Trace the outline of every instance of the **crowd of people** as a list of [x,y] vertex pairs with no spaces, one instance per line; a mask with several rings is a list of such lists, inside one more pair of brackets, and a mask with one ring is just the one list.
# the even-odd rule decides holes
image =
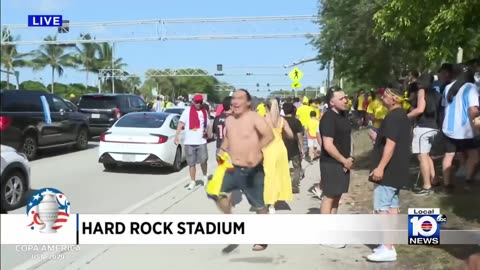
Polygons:
[[[397,83],[380,88],[371,95],[367,95],[365,90],[360,90],[356,98],[349,98],[340,87],[331,87],[324,98],[310,100],[306,97],[281,100],[274,98],[254,106],[249,92],[243,88],[235,91],[232,97],[226,97],[213,123],[218,156],[228,152],[234,168],[226,172],[217,205],[225,214],[230,214],[232,209],[231,194],[234,190],[241,190],[252,207],[259,214],[274,214],[276,202],[293,200],[293,195],[300,192],[299,185],[303,175],[302,160],[312,163],[318,159],[321,178],[315,192],[321,199],[320,214],[336,214],[342,195],[348,192],[350,187],[350,172],[355,161],[352,151],[350,112],[356,113],[361,124],[369,128],[368,132],[373,144],[369,181],[373,183],[373,209],[376,214],[398,214],[401,203],[399,195],[401,189],[409,184],[409,168],[412,153],[418,157],[423,182],[415,194],[420,195],[431,194],[435,186],[443,184],[445,192],[453,191],[452,163],[457,155],[466,172],[466,183],[471,185],[479,163],[480,146],[479,77],[471,66],[444,64],[438,72],[438,80],[433,74],[411,71],[408,82],[403,86]],[[200,96],[194,98],[195,107],[182,115],[177,135],[185,125],[186,134],[187,159],[191,168],[201,163],[203,173],[206,178],[206,147],[198,147],[204,143],[206,116],[201,105],[203,101]],[[397,255],[394,246],[386,243],[375,248],[367,258],[371,261],[396,261]],[[436,176],[433,157],[442,155],[442,178]],[[267,249],[267,244],[256,244],[252,249],[257,251]],[[340,249],[346,245],[329,245]],[[194,136],[196,140],[187,139]]]

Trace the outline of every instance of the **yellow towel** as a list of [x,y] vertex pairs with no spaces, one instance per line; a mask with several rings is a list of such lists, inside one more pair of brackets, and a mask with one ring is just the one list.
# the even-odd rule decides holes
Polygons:
[[230,162],[230,156],[226,153],[221,154],[223,155],[217,155],[217,158],[218,166],[213,175],[212,180],[208,181],[206,189],[207,195],[208,197],[214,199],[215,201],[218,197],[220,193],[223,182],[224,177],[227,170],[233,168],[233,166]]

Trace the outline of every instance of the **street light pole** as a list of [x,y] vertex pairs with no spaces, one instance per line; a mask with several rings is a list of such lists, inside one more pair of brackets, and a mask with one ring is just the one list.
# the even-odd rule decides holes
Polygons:
[[115,44],[116,43],[112,42],[112,58],[111,56],[112,60],[112,93],[115,93],[115,76],[114,67],[115,69],[114,65],[115,51]]

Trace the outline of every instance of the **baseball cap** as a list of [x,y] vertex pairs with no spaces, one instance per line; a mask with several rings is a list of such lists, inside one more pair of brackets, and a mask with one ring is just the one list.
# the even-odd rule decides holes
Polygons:
[[198,95],[198,94],[194,96],[193,99],[194,102],[203,102],[203,97],[202,95]]

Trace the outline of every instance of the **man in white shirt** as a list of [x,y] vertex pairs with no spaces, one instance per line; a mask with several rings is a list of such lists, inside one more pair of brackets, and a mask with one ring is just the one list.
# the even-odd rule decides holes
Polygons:
[[189,169],[191,180],[187,187],[189,190],[193,189],[196,185],[195,179],[196,175],[196,165],[200,163],[203,174],[204,185],[208,182],[207,171],[208,152],[207,147],[207,133],[208,113],[203,107],[203,98],[200,94],[193,97],[193,104],[190,108],[186,108],[180,117],[175,139],[175,143],[178,145],[180,143],[179,136],[184,127],[185,132],[184,147],[185,145],[186,158]]
[[[475,139],[477,132],[474,127],[474,119],[479,116],[479,93],[475,84],[470,82],[462,78],[466,74],[461,74],[457,80],[446,86],[442,99],[442,105],[445,109],[445,116],[443,122],[442,131],[446,138],[445,143],[446,152],[443,163],[444,181],[444,185],[449,189],[454,188],[450,181],[451,166],[455,153],[460,153],[465,152],[468,156],[466,162],[466,179],[467,183],[471,183],[479,158]],[[455,94],[456,88],[459,91]]]

